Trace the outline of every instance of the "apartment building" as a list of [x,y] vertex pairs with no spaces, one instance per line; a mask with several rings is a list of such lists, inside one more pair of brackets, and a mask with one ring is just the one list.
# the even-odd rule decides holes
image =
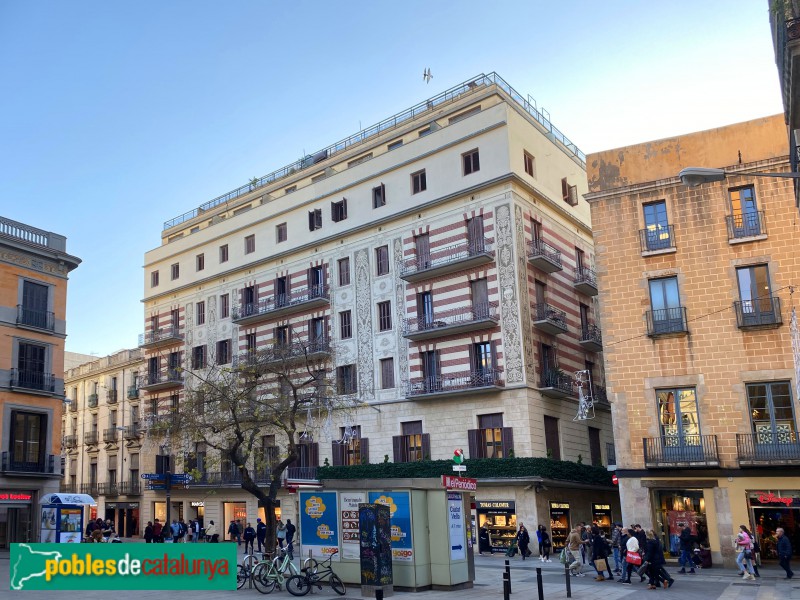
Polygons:
[[[789,168],[782,115],[596,153],[588,156],[589,195],[595,241],[608,388],[615,428],[616,461],[624,521],[655,525],[673,555],[678,551],[677,535],[686,524],[711,548],[716,563],[734,564],[732,540],[742,523],[756,532],[764,559],[775,557],[775,529],[781,525],[796,542],[800,533],[800,445],[797,440],[797,355],[793,355],[790,318],[796,305],[800,256],[797,245],[798,226],[791,180],[756,176],[758,172],[786,172]],[[676,175],[690,165],[725,169],[727,179],[689,188]]]
[[63,492],[88,494],[97,501],[97,505],[89,507],[87,517],[109,519],[115,523],[118,532],[125,537],[137,536],[141,530],[140,508],[143,485],[139,465],[144,433],[140,411],[138,381],[144,370],[144,355],[142,349],[125,350],[75,366],[65,372],[66,408],[62,418],[64,470],[61,486]]
[[60,448],[62,407],[64,396],[63,368],[68,274],[80,264],[80,259],[66,253],[66,237],[0,216],[0,348],[0,548],[8,548],[10,543],[39,541],[38,502],[42,496],[57,491],[61,474]]
[[[288,470],[289,486],[314,482],[317,465],[451,458],[454,449],[464,447],[468,458],[535,456],[605,465],[605,445],[612,440],[609,408],[605,398],[601,333],[596,321],[594,260],[588,203],[580,199],[585,190],[585,156],[540,112],[495,73],[482,75],[165,223],[161,244],[145,256],[145,331],[141,340],[147,366],[141,386],[143,405],[154,423],[179,406],[190,377],[180,366],[196,369],[234,362],[240,354],[299,339],[332,376],[339,395],[354,395],[365,404],[346,419],[305,437],[299,462]],[[616,490],[537,485],[535,477],[512,482],[483,482],[475,500],[500,506],[530,523],[549,523],[551,505],[574,521],[592,519],[592,504],[614,505]],[[222,520],[256,517],[255,499],[239,488],[239,476],[221,456],[218,469],[172,493],[171,515]],[[593,382],[594,419],[576,422],[578,399],[573,380],[576,371],[587,371]],[[143,520],[166,517],[164,493],[144,491]],[[212,452],[201,444],[185,458],[176,455],[175,470],[201,468]],[[263,440],[265,454],[280,456],[281,439],[267,432]],[[282,511],[291,518],[297,515],[296,496],[282,495]]]

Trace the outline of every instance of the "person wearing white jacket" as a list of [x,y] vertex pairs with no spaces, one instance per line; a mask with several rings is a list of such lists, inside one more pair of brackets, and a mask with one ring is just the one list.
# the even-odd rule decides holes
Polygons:
[[[637,554],[640,550],[639,543],[632,528],[627,530],[628,538],[625,545],[626,553],[636,552]],[[622,579],[619,583],[628,584],[632,583],[630,580],[632,572],[636,569],[636,566],[626,560],[625,570]]]

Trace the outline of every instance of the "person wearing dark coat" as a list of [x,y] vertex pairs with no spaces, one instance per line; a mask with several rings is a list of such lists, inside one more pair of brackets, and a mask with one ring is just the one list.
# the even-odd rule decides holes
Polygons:
[[256,537],[256,530],[252,527],[250,523],[248,522],[244,530],[243,535],[245,544],[245,548],[244,552],[247,553],[248,545],[250,550],[251,555],[254,551],[254,541]]
[[[614,579],[610,566],[608,565],[609,547],[608,543],[596,525],[593,525],[590,530],[591,550],[592,560],[598,575],[595,580],[598,581],[603,581],[607,579],[613,581]],[[600,559],[606,560],[606,569],[601,570],[598,568],[596,563]],[[608,577],[604,577],[605,570],[608,570]]]
[[146,543],[153,543],[153,539],[154,535],[152,522],[148,521],[147,525],[144,532],[144,538]]
[[666,562],[664,556],[663,549],[659,540],[657,539],[654,531],[651,529],[646,532],[646,543],[643,558],[648,564],[647,572],[649,579],[648,584],[648,589],[656,589],[661,582],[665,589],[671,586],[674,581],[669,575],[664,568]]
[[484,526],[480,528],[479,533],[479,555],[481,555],[485,552],[487,552],[491,555],[492,553],[491,540],[488,528],[485,523]]
[[262,551],[262,545],[266,551],[266,542],[265,542],[267,531],[267,527],[265,523],[259,517],[257,520],[256,535],[258,543],[258,552],[261,553]]
[[523,523],[521,524],[519,530],[517,534],[517,544],[521,555],[523,560],[532,553],[529,549],[530,539],[529,534]]
[[790,562],[792,555],[792,545],[783,528],[776,528],[777,544],[776,548],[779,559],[779,563],[786,573],[786,579],[792,579],[793,575],[793,572],[790,566]]
[[540,548],[541,560],[544,562],[551,562],[550,555],[552,544],[550,537],[544,525],[539,525],[541,541],[540,542]]
[[692,556],[694,541],[694,536],[692,536],[690,528],[687,525],[681,532],[679,537],[681,554],[679,559],[679,563],[681,567],[679,573],[686,574],[686,566],[690,567],[689,573],[691,574],[695,573],[694,564]]

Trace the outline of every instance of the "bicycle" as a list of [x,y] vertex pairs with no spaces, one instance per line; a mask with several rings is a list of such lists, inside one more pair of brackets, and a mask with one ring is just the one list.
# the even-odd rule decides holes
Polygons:
[[262,553],[262,558],[260,559],[254,554],[245,554],[242,558],[242,562],[237,567],[237,589],[242,589],[247,582],[251,577],[255,567],[262,562],[271,561],[272,557],[270,553]]
[[[265,594],[273,591],[276,586],[281,590],[286,581],[291,577],[298,576],[300,572],[291,560],[289,554],[282,548],[280,555],[270,561],[266,560],[258,563],[251,572],[252,581],[258,591]],[[284,576],[287,572],[291,574],[289,577]]]
[[326,561],[318,562],[313,559],[309,559],[304,563],[304,567],[299,575],[293,575],[286,582],[286,588],[293,596],[303,596],[309,593],[312,587],[316,585],[321,590],[320,582],[327,581],[335,592],[340,595],[343,595],[347,592],[345,586],[340,577],[333,572],[331,562],[334,555],[338,553],[338,550],[334,550]]

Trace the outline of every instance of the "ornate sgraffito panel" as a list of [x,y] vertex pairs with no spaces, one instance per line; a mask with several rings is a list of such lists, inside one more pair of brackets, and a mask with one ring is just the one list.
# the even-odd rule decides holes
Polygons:
[[355,252],[355,277],[356,299],[355,321],[357,322],[357,364],[358,390],[361,400],[368,401],[374,399],[374,357],[371,300],[371,289],[369,255],[369,249],[362,249]]
[[207,347],[206,351],[209,358],[213,357],[213,360],[209,360],[209,364],[216,364],[216,343],[218,338],[217,323],[217,296],[210,296],[206,299],[207,313],[207,319],[206,323],[207,333],[206,339]]
[[528,274],[526,250],[526,240],[524,228],[525,222],[521,205],[515,205],[515,217],[517,264],[520,277],[520,286],[519,301],[522,327],[523,349],[525,364],[525,374],[529,385],[532,385],[535,380],[534,346],[532,334],[529,288],[527,278]]
[[497,208],[497,251],[498,275],[500,290],[501,318],[504,341],[505,371],[506,383],[512,385],[524,382],[524,370],[520,329],[519,301],[517,291],[516,271],[514,261],[514,233],[510,205],[502,205]]
[[185,334],[185,346],[187,349],[187,356],[189,355],[193,346],[194,338],[194,303],[188,302],[185,306],[184,314]]
[[[402,335],[406,314],[405,299],[406,285],[404,281],[397,276],[395,279],[395,301],[396,311],[397,351],[399,374],[398,384],[397,387],[403,391],[406,387],[409,379],[408,340]],[[395,269],[399,269],[403,261],[403,244],[401,238],[397,238],[392,243],[393,249]]]
[[53,262],[31,257],[24,254],[5,250],[0,250],[0,261],[44,272],[55,275],[64,276],[68,273],[67,267]]

